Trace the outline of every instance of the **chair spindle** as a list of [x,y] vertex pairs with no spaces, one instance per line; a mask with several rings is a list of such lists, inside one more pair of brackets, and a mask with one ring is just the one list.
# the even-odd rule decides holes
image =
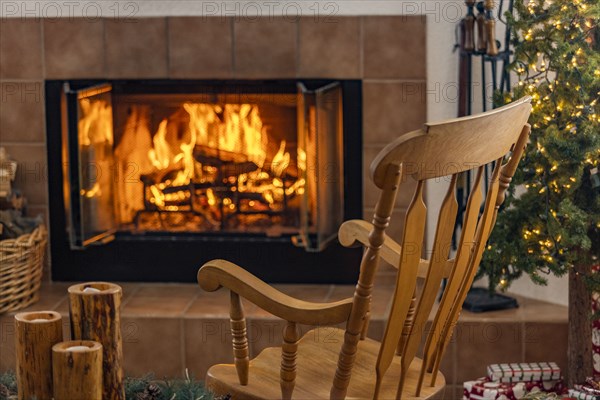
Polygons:
[[280,382],[282,395],[282,399],[286,400],[291,399],[295,384],[297,366],[296,363],[298,344],[300,337],[300,333],[296,323],[294,322],[288,321],[283,333],[282,357],[280,375]]
[[243,385],[248,385],[249,365],[249,355],[247,335],[246,322],[240,296],[231,290],[230,318],[232,338],[234,361],[240,384]]
[[330,394],[330,399],[345,399],[361,333],[365,324],[366,315],[369,307],[373,286],[374,278],[379,260],[379,251],[384,242],[384,233],[389,224],[390,218],[395,204],[397,191],[402,176],[400,164],[389,164],[386,171],[385,187],[375,210],[373,221],[373,230],[369,235],[369,243],[362,259],[359,278],[354,294],[352,310],[348,320],[344,337],[344,342],[340,351],[338,362]]

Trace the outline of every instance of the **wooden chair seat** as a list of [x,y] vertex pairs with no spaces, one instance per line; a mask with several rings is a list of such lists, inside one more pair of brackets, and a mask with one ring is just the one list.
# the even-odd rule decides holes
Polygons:
[[[307,332],[298,343],[296,386],[292,396],[293,399],[329,399],[331,387],[341,346],[344,340],[344,330],[335,328],[322,328]],[[232,394],[233,399],[281,399],[280,379],[281,347],[272,347],[264,350],[250,362],[250,372],[248,385],[240,385],[237,372],[234,364],[220,364],[212,366],[207,373],[206,382],[207,387],[218,395]],[[375,382],[375,366],[381,343],[367,338],[359,342],[357,355],[346,399],[372,399]],[[395,356],[382,384],[379,399],[395,399],[398,386],[400,370],[400,356]],[[402,399],[415,399],[414,394],[422,362],[421,358],[415,358],[410,366],[403,391]],[[424,385],[419,399],[443,399],[445,380],[442,374],[438,373],[435,386]],[[429,382],[429,374],[426,374],[426,382]]]

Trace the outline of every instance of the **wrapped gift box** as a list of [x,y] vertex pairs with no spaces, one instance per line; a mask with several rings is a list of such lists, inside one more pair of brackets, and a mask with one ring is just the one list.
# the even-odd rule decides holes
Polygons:
[[568,392],[570,398],[571,398],[579,400],[600,400],[600,395],[595,395],[591,393],[582,390],[574,389],[570,389]]
[[540,391],[548,393],[553,393],[562,394],[566,393],[566,388],[562,379],[543,381],[515,382],[493,382],[487,377],[472,381],[464,382],[463,387],[463,400],[518,400],[528,393],[533,392]]
[[553,362],[542,362],[540,363],[517,363],[493,364],[488,366],[487,371],[488,377],[491,381],[504,382],[519,382],[538,381],[557,380],[561,378],[561,371],[557,364]]
[[592,378],[587,378],[585,383],[579,384],[574,385],[574,388],[569,390],[569,397],[580,400],[600,400],[600,387],[599,382]]

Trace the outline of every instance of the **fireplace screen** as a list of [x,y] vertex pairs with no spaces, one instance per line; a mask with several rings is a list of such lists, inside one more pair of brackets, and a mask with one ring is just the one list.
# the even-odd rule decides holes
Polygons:
[[64,150],[65,168],[65,197],[68,201],[69,228],[72,249],[109,241],[118,233],[137,235],[192,233],[200,235],[258,235],[275,238],[288,237],[292,242],[309,250],[322,250],[335,235],[343,216],[343,154],[341,89],[339,84],[335,82],[310,90],[299,82],[295,92],[253,86],[183,87],[168,92],[125,86],[100,85],[73,91],[66,85],[64,115],[67,121],[68,148]]

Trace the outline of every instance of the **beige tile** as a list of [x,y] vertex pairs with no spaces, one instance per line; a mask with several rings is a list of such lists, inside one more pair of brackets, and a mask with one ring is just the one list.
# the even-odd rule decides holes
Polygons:
[[233,363],[233,354],[229,321],[228,318],[202,318],[200,319],[184,319],[184,326],[185,348],[185,366],[191,375],[198,379],[204,380],[207,371],[210,366],[221,363]]
[[341,17],[334,20],[319,18],[306,17],[299,20],[299,76],[309,78],[360,78],[360,19],[356,17]]
[[456,367],[457,376],[455,381],[462,382],[485,376],[487,365],[494,363],[506,363],[523,362],[523,343],[521,339],[521,331],[522,327],[521,323],[503,322],[459,322],[455,331],[456,351],[457,362]]
[[197,286],[192,284],[186,285],[179,284],[177,285],[154,285],[140,288],[123,306],[122,313],[124,316],[135,317],[163,317],[168,318],[181,317],[191,304],[200,290]]
[[44,142],[45,138],[44,103],[44,84],[40,81],[1,81],[0,86],[0,143],[5,144],[8,142]]
[[364,81],[363,86],[363,141],[365,145],[386,145],[405,133],[421,128],[426,121],[427,100],[426,95],[426,85],[424,81],[404,82],[380,82]]
[[349,298],[354,295],[355,287],[354,283],[351,285],[334,285],[327,300],[328,302],[332,302],[341,300]]
[[143,18],[122,20],[118,19],[107,19],[105,23],[106,35],[106,55],[108,76],[114,78],[164,78],[168,77],[167,64],[167,47],[166,18]]
[[67,298],[67,290],[70,284],[64,283],[52,283],[48,282],[41,285],[39,292],[39,301],[36,303],[24,309],[17,311],[20,312],[49,310],[55,310],[58,305]]
[[496,322],[501,321],[516,321],[548,323],[566,323],[568,320],[568,308],[566,307],[541,301],[507,293],[507,295],[515,298],[520,306],[517,308],[481,313],[472,313],[466,310],[461,313],[461,321],[467,322],[470,321]]
[[43,205],[47,204],[47,171],[46,150],[43,144],[20,145],[6,144],[5,148],[12,158],[18,162],[17,172],[14,183],[14,187],[21,190],[23,194],[27,199],[28,203],[34,205]]
[[412,79],[422,79],[426,77],[426,25],[424,16],[369,16],[363,18],[364,78],[389,78]]
[[386,325],[386,320],[382,319],[383,318],[372,317],[369,322],[367,337],[368,337],[374,340],[381,341],[383,338]]
[[[282,342],[282,337],[283,331],[286,325],[286,322],[280,319],[264,318],[249,318],[247,322],[247,327],[250,350],[250,354],[252,358],[257,356],[260,352],[266,348],[271,347],[281,346]],[[302,327],[301,330],[303,334],[310,329]]]
[[[229,313],[230,295],[229,291],[223,288],[214,292],[205,292],[200,290],[196,298],[191,303],[185,313],[185,318],[195,319],[196,318],[229,318]],[[251,306],[248,302],[244,302],[245,309],[251,308]]]
[[245,18],[234,21],[234,74],[236,78],[287,78],[296,76],[296,64],[297,22],[281,18],[275,19],[264,18],[252,19]]
[[568,351],[568,325],[566,321],[556,323],[526,322],[524,325],[524,335],[525,357],[524,362],[556,362],[562,370],[568,373],[567,365]]
[[4,18],[0,23],[0,78],[5,79],[43,79],[42,54],[41,23],[36,19]]
[[371,318],[381,318],[386,319],[388,315],[393,294],[394,290],[394,286],[381,286],[374,289],[372,295],[371,306],[370,308]]
[[126,376],[139,377],[152,373],[158,378],[182,378],[184,374],[182,331],[182,320],[175,318],[137,318],[123,317],[122,323],[124,366]]
[[519,313],[522,320],[532,322],[549,322],[566,323],[568,320],[568,307],[549,303],[542,301],[514,295],[508,292],[508,296],[516,297],[520,307],[514,311]]
[[396,284],[397,278],[397,269],[382,260],[378,268],[375,278],[375,287],[380,288],[386,286],[392,286],[392,287]]
[[[252,318],[247,320],[248,326],[248,336],[251,358],[256,357],[263,349],[271,347],[278,347],[282,345],[283,330],[286,326],[286,322],[280,319],[258,318]],[[306,337],[310,339],[317,339],[332,336],[335,328],[342,329],[346,326],[343,323],[336,326],[321,326],[300,324],[298,327],[301,337]]]
[[462,400],[463,398],[464,389],[462,384],[447,384],[444,395],[443,399],[446,400]]
[[[365,147],[363,150],[363,174],[364,178],[363,183],[364,187],[363,202],[364,209],[374,208],[380,195],[380,189],[376,187],[370,178],[370,165],[382,148],[376,147]],[[396,202],[396,208],[401,209],[405,209],[410,203],[416,189],[416,181],[410,177],[407,177],[401,184],[398,190]],[[402,216],[394,214],[392,216],[392,223],[400,216],[401,220],[397,222],[402,222]],[[371,213],[366,220],[371,221],[374,213]]]
[[232,28],[233,20],[228,18],[184,17],[170,17],[168,21],[169,77],[174,78],[227,78],[232,76],[233,59],[232,44]]
[[454,340],[448,344],[448,345],[441,362],[439,371],[443,374],[445,378],[447,383],[463,383],[457,381],[456,374],[456,346]]
[[310,284],[274,284],[273,287],[287,295],[302,300],[312,302],[325,302],[331,290],[331,285],[323,284],[312,285]]
[[51,79],[66,78],[97,78],[104,77],[105,73],[104,40],[104,23],[102,19],[86,19],[66,18],[64,19],[45,19],[43,24],[44,34],[44,52],[46,77]]

